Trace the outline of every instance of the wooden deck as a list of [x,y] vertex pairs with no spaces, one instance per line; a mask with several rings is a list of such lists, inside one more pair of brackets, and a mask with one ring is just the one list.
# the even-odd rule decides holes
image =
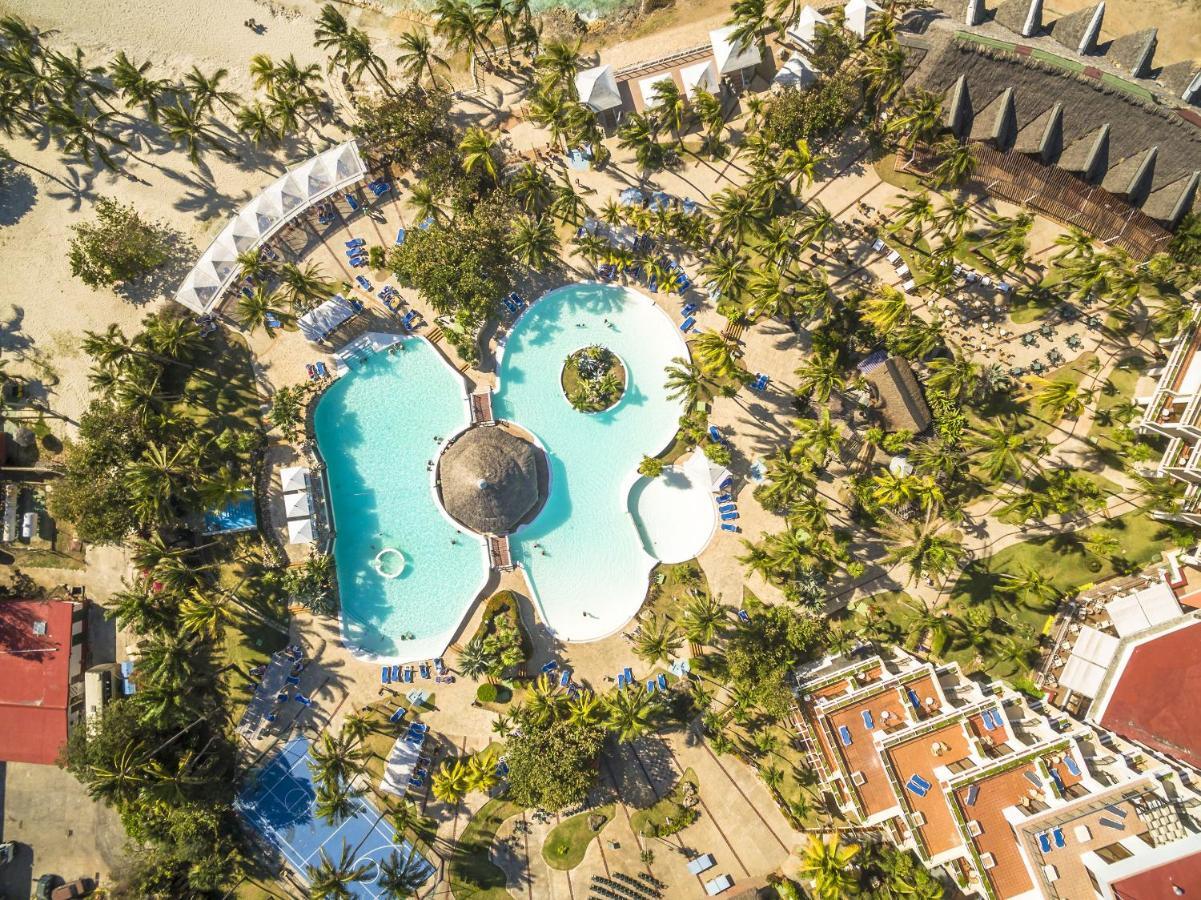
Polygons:
[[499,571],[507,571],[514,568],[510,552],[509,540],[507,536],[503,537],[489,536],[488,541],[488,547],[490,563],[493,568]]

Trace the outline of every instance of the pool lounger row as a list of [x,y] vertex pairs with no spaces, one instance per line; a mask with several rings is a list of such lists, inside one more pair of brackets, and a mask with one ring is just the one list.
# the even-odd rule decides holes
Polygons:
[[647,693],[654,694],[656,690],[665,691],[668,689],[668,682],[665,674],[660,674],[654,679],[648,679],[646,683]]
[[402,671],[399,665],[390,666],[385,666],[381,667],[381,684],[400,683],[413,683],[414,671],[412,667],[407,667]]

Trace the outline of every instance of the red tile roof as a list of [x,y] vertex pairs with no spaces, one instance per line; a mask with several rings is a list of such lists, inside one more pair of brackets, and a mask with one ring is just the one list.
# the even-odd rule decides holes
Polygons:
[[[1201,895],[1201,853],[1195,853],[1135,875],[1115,882],[1111,886],[1117,900],[1175,900],[1177,896],[1193,897]],[[1173,888],[1180,888],[1182,893],[1176,893]]]
[[1196,767],[1201,767],[1201,717],[1196,714],[1195,698],[1201,693],[1201,622],[1162,635],[1135,647],[1127,663],[1118,676],[1099,723],[1115,732]]
[[[0,723],[0,761],[53,764],[66,738],[74,604],[62,601],[0,601]],[[34,634],[38,621],[45,623],[45,634]]]

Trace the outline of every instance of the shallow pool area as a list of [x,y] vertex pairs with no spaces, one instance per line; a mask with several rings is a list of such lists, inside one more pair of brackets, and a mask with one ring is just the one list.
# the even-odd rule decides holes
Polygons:
[[681,563],[697,556],[709,543],[717,527],[717,514],[712,487],[713,478],[710,465],[702,452],[698,449],[675,465],[668,466],[654,479],[640,478],[629,494],[629,504],[645,549],[660,562],[667,564]]
[[487,578],[487,556],[482,539],[457,527],[443,512],[435,496],[430,463],[436,459],[442,444],[470,423],[463,380],[425,339],[411,336],[394,345],[397,349],[378,352],[359,360],[326,391],[315,408],[314,427],[324,461],[336,536],[334,546],[344,640],[362,654],[407,662],[440,654]]
[[[658,454],[674,437],[683,402],[667,397],[664,372],[673,357],[688,356],[686,344],[670,317],[645,295],[615,285],[575,284],[549,292],[522,316],[508,337],[498,371],[499,386],[492,405],[497,418],[512,420],[534,435],[547,453],[550,469],[549,495],[538,517],[511,536],[512,557],[523,566],[545,623],[563,640],[582,641],[598,639],[618,631],[638,610],[645,596],[649,571],[657,560],[646,550],[630,501],[630,490],[640,478],[636,470],[643,456]],[[627,371],[627,389],[615,407],[600,413],[581,413],[572,408],[562,391],[560,376],[565,358],[575,350],[593,343],[607,347],[621,358]],[[687,525],[691,504],[669,504],[656,512],[656,530]]]

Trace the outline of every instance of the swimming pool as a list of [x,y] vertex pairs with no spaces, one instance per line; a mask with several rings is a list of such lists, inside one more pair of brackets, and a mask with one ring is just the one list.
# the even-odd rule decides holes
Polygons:
[[[576,284],[552,291],[523,314],[507,339],[498,373],[499,387],[493,401],[494,416],[513,421],[536,436],[547,453],[550,469],[550,491],[540,515],[510,537],[513,559],[523,565],[545,622],[561,639],[577,641],[595,640],[617,631],[637,612],[645,596],[649,571],[656,562],[644,546],[630,501],[631,488],[641,479],[636,472],[643,455],[657,455],[674,437],[683,406],[666,395],[664,371],[673,357],[688,356],[686,344],[671,319],[645,295],[614,285]],[[603,413],[585,414],[573,409],[563,394],[560,379],[564,359],[575,350],[597,342],[620,356],[627,373],[627,389],[618,404]],[[695,530],[686,505],[660,512],[682,529]]]
[[394,345],[397,350],[373,353],[336,381],[319,400],[313,420],[325,464],[336,535],[334,546],[344,641],[361,653],[403,662],[440,655],[488,575],[484,539],[463,531],[444,514],[435,496],[429,462],[435,460],[444,440],[470,424],[464,381],[426,340],[411,336]]

